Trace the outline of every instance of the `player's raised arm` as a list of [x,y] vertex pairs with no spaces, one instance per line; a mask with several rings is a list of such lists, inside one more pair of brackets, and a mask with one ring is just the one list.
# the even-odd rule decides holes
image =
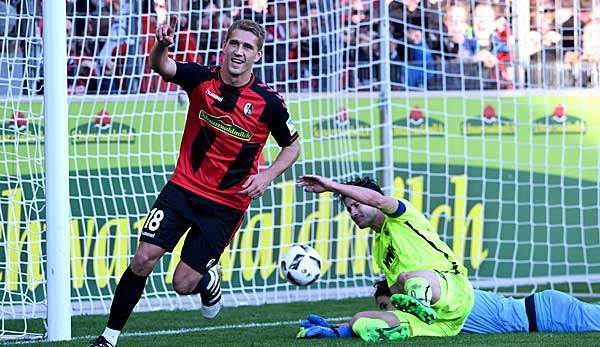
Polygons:
[[387,214],[391,214],[397,211],[398,207],[398,201],[394,198],[383,195],[378,192],[368,188],[339,183],[324,177],[316,175],[304,175],[299,178],[297,182],[299,186],[303,187],[305,191],[310,192],[321,193],[326,191],[330,191],[355,200],[359,202],[376,208]]
[[174,60],[168,57],[168,47],[174,43],[174,29],[177,22],[177,16],[171,17],[169,22],[159,24],[156,31],[156,41],[150,52],[150,61],[152,69],[158,73],[163,79],[168,80],[172,79],[175,75],[177,70],[176,64]]

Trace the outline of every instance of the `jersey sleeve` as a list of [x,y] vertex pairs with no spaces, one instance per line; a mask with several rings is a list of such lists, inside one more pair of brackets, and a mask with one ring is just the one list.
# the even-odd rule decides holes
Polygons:
[[387,214],[388,217],[392,218],[396,218],[401,216],[405,213],[407,208],[405,203],[401,200],[396,200],[398,201],[398,205],[397,210],[390,214]]
[[188,94],[188,95],[192,93],[195,88],[201,83],[211,78],[211,73],[208,67],[196,63],[190,62],[176,62],[176,72],[170,82],[174,83],[182,87]]
[[299,137],[298,133],[286,107],[282,97],[278,94],[274,94],[274,96],[268,100],[269,105],[268,110],[269,113],[267,119],[269,129],[272,135],[275,139],[280,147],[285,147],[290,145]]

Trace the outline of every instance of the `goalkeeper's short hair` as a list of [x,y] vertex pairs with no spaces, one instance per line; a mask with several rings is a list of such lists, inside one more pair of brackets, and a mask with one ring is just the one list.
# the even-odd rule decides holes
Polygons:
[[[375,191],[383,195],[384,195],[383,191],[374,179],[368,176],[364,176],[366,177],[359,177],[343,182],[343,184],[357,186],[367,188]],[[342,202],[344,200],[346,196],[340,194],[339,197]]]
[[376,281],[373,285],[375,289],[373,296],[376,298],[380,296],[391,296],[392,294],[385,278],[384,279]]

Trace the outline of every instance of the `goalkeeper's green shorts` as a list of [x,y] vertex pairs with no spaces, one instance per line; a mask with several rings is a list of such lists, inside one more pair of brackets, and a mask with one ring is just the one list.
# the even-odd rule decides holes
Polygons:
[[458,334],[461,330],[473,306],[474,300],[473,288],[466,276],[453,274],[448,272],[436,272],[438,275],[441,291],[439,300],[431,306],[436,311],[437,317],[436,321],[430,325],[423,322],[415,316],[411,314],[397,310],[392,312],[398,317],[400,322],[408,322],[411,330],[411,336],[453,336]]

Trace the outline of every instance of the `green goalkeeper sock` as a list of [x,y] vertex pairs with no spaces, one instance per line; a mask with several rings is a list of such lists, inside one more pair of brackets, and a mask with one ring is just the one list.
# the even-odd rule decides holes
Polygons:
[[432,298],[432,290],[430,285],[428,281],[423,278],[417,277],[413,277],[405,281],[404,286],[404,290],[406,294],[413,297],[418,300],[425,305],[430,306]]
[[380,319],[366,318],[360,318],[356,320],[352,326],[352,329],[356,335],[360,336],[364,340],[370,342],[379,341],[379,335],[373,332],[379,329],[389,328],[389,325],[384,321]]
[[390,328],[388,324],[384,320],[371,318],[360,318],[352,324],[352,329],[356,335],[365,341],[369,342],[386,341],[395,341],[407,339],[410,335],[410,329],[406,323],[402,323],[398,326]]

